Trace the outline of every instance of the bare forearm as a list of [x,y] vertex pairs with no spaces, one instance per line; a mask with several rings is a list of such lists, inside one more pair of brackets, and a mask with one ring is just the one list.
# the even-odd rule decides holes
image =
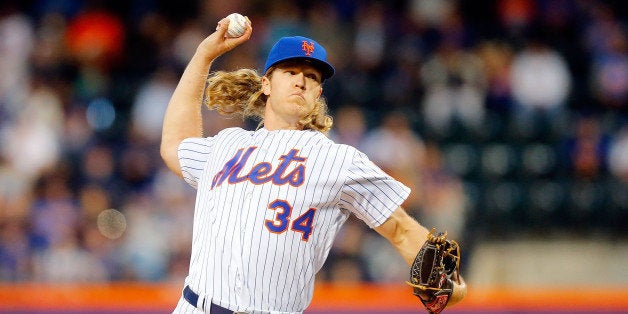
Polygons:
[[413,262],[422,245],[427,239],[428,230],[422,226],[402,209],[398,208],[393,214],[388,221],[379,227],[375,228],[376,231],[389,240],[408,265],[412,265]]
[[[402,208],[398,208],[385,223],[374,229],[379,233],[390,241],[410,267],[413,263],[423,244],[427,241],[428,230],[405,212]],[[450,306],[460,302],[466,295],[466,284],[462,276],[454,276],[453,281],[454,285],[452,294],[448,304]]]
[[176,89],[170,101],[164,117],[162,133],[161,154],[167,166],[177,175],[181,176],[181,172],[178,160],[177,151],[177,147],[182,140],[189,137],[199,137],[203,135],[201,108],[202,104],[202,96],[205,83],[212,61],[203,55],[202,52],[197,51],[185,70]]
[[207,77],[213,60],[228,51],[245,42],[251,37],[252,29],[248,17],[245,34],[237,38],[227,38],[225,34],[229,23],[229,19],[225,18],[219,21],[215,32],[210,35],[201,42],[185,70],[172,96],[164,117],[162,133],[162,140],[160,149],[161,155],[165,163],[175,174],[182,176],[178,157],[178,147],[182,140],[191,137],[201,137],[203,131],[201,110],[204,89]]

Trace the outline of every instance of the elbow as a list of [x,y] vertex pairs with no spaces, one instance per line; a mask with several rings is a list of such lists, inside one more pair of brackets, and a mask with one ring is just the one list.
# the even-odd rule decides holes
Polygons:
[[170,150],[168,146],[164,144],[163,140],[160,146],[160,155],[163,161],[167,163],[170,153]]
[[172,158],[173,153],[172,152],[173,148],[172,150],[169,145],[167,145],[163,142],[162,141],[160,148],[160,155],[163,161],[167,164],[169,163],[169,162]]
[[182,177],[182,175],[178,158],[178,154],[177,147],[179,146],[173,145],[168,145],[162,142],[160,149],[160,155],[162,159],[168,168],[180,177]]

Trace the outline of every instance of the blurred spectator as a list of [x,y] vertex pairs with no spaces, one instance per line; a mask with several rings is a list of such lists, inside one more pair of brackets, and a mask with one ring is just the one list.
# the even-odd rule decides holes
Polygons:
[[314,2],[307,12],[308,28],[312,38],[317,38],[319,42],[324,43],[327,50],[328,61],[338,70],[344,69],[351,60],[351,40],[352,36],[350,27],[350,24],[342,20],[341,14],[331,2],[320,1]]
[[154,193],[154,197],[157,203],[162,205],[164,212],[164,219],[168,219],[168,230],[172,230],[169,235],[168,243],[169,257],[167,273],[167,279],[180,282],[188,273],[190,256],[189,251],[191,249],[193,221],[195,197],[195,191],[163,165],[157,171],[151,189]]
[[38,188],[31,212],[31,220],[33,228],[34,244],[33,279],[39,281],[62,282],[103,281],[107,279],[107,273],[102,264],[80,246],[77,235],[80,228],[80,210],[75,201],[68,185],[68,173],[64,166],[60,165],[56,171],[43,176],[38,183]]
[[409,6],[412,18],[419,23],[430,28],[438,28],[455,9],[456,1],[448,0],[415,0],[410,2]]
[[159,152],[157,147],[144,142],[136,142],[128,142],[119,156],[118,154],[119,164],[119,179],[123,182],[124,189],[131,194],[134,192],[143,192],[149,189],[155,174],[157,167]]
[[117,59],[123,54],[125,30],[123,24],[119,17],[102,8],[88,8],[74,17],[68,25],[67,36],[67,43],[69,51],[74,58],[81,64],[94,67],[102,70],[109,69]]
[[424,42],[417,36],[409,35],[400,39],[390,53],[392,59],[387,70],[382,79],[381,94],[382,104],[393,109],[397,109],[414,108],[418,106],[417,99],[420,98],[424,87],[421,82],[420,74],[417,70],[422,62]]
[[[270,50],[274,42],[280,38],[286,36],[293,36],[296,34],[306,34],[306,26],[300,15],[301,14],[299,5],[292,1],[280,0],[278,1],[273,1],[268,3],[268,14],[265,19],[267,23],[266,25],[260,25],[262,31],[259,35],[263,36],[263,46],[260,52],[260,58]],[[259,59],[259,63],[263,63],[263,59]]]
[[408,274],[408,268],[406,262],[401,258],[390,244],[378,234],[371,230],[365,233],[361,247],[362,255],[366,263],[368,273],[372,275],[372,281],[382,283],[397,283],[407,280]]
[[33,73],[37,74],[39,80],[56,90],[64,103],[72,92],[68,82],[73,74],[73,67],[69,64],[68,51],[66,41],[67,22],[62,15],[55,13],[46,13],[40,20],[36,30],[36,39],[30,60]]
[[[110,193],[101,186],[94,183],[86,183],[80,188],[78,197],[81,209],[79,225],[77,232],[77,237],[80,245],[92,261],[101,268],[106,278],[103,280],[117,280],[122,279],[122,263],[120,249],[121,241],[117,238],[111,236],[111,234],[103,233],[103,229],[107,221],[100,216],[105,210],[109,210],[113,208],[113,201]],[[118,231],[122,234],[125,229],[115,229]]]
[[125,27],[120,18],[107,10],[96,6],[87,8],[72,18],[68,25],[66,36],[66,42],[70,56],[79,64],[79,75],[76,82],[76,91],[80,99],[88,100],[105,94],[108,90],[110,83],[109,71],[111,71],[113,66],[119,63],[124,50]]
[[23,281],[30,280],[32,276],[32,252],[29,241],[29,222],[28,211],[31,200],[31,192],[27,183],[22,176],[13,169],[3,165],[1,157],[0,160],[0,281]]
[[108,145],[102,144],[94,144],[93,146],[87,147],[83,153],[80,168],[80,172],[81,176],[80,181],[80,185],[85,186],[91,184],[97,184],[101,186],[107,186],[111,189],[115,183],[114,172],[116,167],[112,150]]
[[516,43],[523,39],[528,30],[534,26],[535,18],[537,14],[537,8],[534,1],[526,0],[501,0],[496,3],[496,8],[499,22],[504,31],[502,35],[512,43]]
[[359,67],[368,72],[376,70],[381,64],[383,59],[386,46],[385,13],[383,9],[383,5],[379,2],[368,2],[359,8],[355,22],[356,27],[353,46],[353,54],[356,62]]
[[522,118],[531,114],[540,113],[554,116],[558,115],[565,106],[568,99],[571,86],[571,79],[569,69],[564,57],[545,43],[538,33],[529,38],[522,50],[516,52],[512,61],[512,68],[510,77],[515,103]]
[[485,104],[486,108],[493,112],[503,115],[510,113],[513,108],[513,99],[510,79],[510,75],[513,52],[511,47],[506,42],[491,41],[487,41],[479,44],[477,48],[478,57],[482,60],[486,77],[487,87]]
[[425,145],[425,161],[422,170],[422,180],[420,188],[424,196],[420,207],[418,220],[427,228],[436,228],[439,230],[447,230],[449,236],[454,239],[464,240],[464,231],[466,220],[467,200],[461,179],[449,171],[443,162],[443,157],[439,147],[432,143]]
[[474,212],[475,201],[473,193],[477,193],[473,188],[478,188],[473,184],[466,184],[461,177],[450,169],[451,165],[447,164],[442,149],[434,142],[427,142],[425,146],[425,159],[422,169],[422,180],[420,188],[424,196],[417,217],[418,221],[428,229],[434,228],[447,231],[449,237],[456,240],[465,252],[461,261],[463,269],[471,259],[475,240],[471,234],[474,230],[468,226],[468,220]]
[[54,166],[61,154],[60,141],[64,117],[59,97],[54,90],[43,84],[36,84],[23,101],[20,110],[16,112],[15,120],[5,124],[3,123],[4,128],[0,129],[0,140],[3,144],[0,148],[0,154],[4,155],[9,164],[29,179],[34,179],[42,172],[47,170]]
[[[193,20],[182,26],[178,32],[174,34],[173,39],[169,42],[170,39],[166,37],[153,40],[159,44],[161,50],[165,50],[163,53],[167,52],[171,46],[172,47],[174,60],[178,67],[184,67],[196,51],[198,45],[207,35],[202,25],[199,21]],[[161,29],[165,28],[164,24],[163,17],[157,16],[152,19],[157,19],[156,21],[152,21],[149,25],[146,25],[144,30],[145,36],[155,36],[152,34],[156,28]],[[164,29],[161,33],[170,33]]]
[[627,112],[628,94],[628,34],[623,24],[615,16],[611,8],[602,3],[589,4],[591,9],[589,13],[590,20],[586,24],[583,36],[586,51],[590,53],[591,63],[591,69],[590,84],[593,97],[603,106],[610,109],[618,109]]
[[32,279],[32,271],[31,267],[32,259],[32,252],[29,248],[28,229],[28,225],[27,220],[22,217],[15,217],[7,216],[0,219],[0,281],[14,282],[26,281]]
[[158,144],[161,139],[161,130],[163,121],[163,117],[171,96],[176,86],[178,73],[170,67],[164,66],[151,75],[147,82],[138,89],[131,113],[132,114],[130,126],[132,132],[153,144]]
[[610,145],[610,151],[608,155],[608,163],[610,172],[617,178],[623,181],[628,183],[628,126],[625,125],[618,130],[618,131],[614,136]]
[[100,232],[96,225],[96,220],[84,221],[81,226],[80,235],[80,241],[81,247],[85,249],[85,254],[88,255],[88,259],[93,263],[97,273],[99,277],[95,280],[102,281],[112,281],[124,279],[122,272],[123,268],[121,250],[121,242],[119,239],[113,240],[106,237]]
[[572,83],[571,73],[564,57],[553,48],[546,43],[541,30],[531,30],[532,34],[527,37],[521,50],[517,50],[513,56],[510,75],[510,82],[514,104],[514,109],[509,115],[512,122],[511,131],[515,132],[514,137],[523,139],[540,138],[547,136],[547,132],[552,130],[560,125],[570,98]]
[[95,138],[94,130],[89,124],[87,119],[86,108],[82,106],[71,106],[65,113],[65,117],[63,135],[61,142],[66,154],[74,158],[78,158],[86,152],[88,146],[92,145]]
[[33,249],[45,251],[52,246],[64,242],[70,237],[75,235],[79,217],[79,209],[72,193],[69,183],[70,174],[67,165],[61,164],[57,164],[55,169],[49,171],[43,174],[36,183],[34,193],[34,198],[30,210],[30,221],[32,225]]
[[335,142],[350,145],[359,149],[361,149],[367,130],[367,124],[365,115],[362,109],[356,105],[343,105],[334,113],[334,125],[329,135]]
[[618,109],[628,113],[628,78],[628,41],[625,34],[612,34],[613,40],[612,50],[605,54],[599,55],[593,60],[592,71],[592,86],[594,95],[600,102],[604,106],[613,109]]
[[486,91],[486,80],[481,59],[471,52],[464,49],[458,43],[451,41],[442,41],[432,55],[426,61],[421,68],[422,81],[425,86],[425,95],[422,102],[424,119],[429,127],[438,133],[442,134],[447,132],[452,123],[457,122],[470,129],[476,129],[480,127],[483,121],[485,108],[484,103]]
[[6,118],[5,115],[10,118],[20,110],[23,102],[28,95],[30,76],[29,66],[30,58],[34,43],[34,30],[33,25],[28,16],[18,10],[19,6],[15,1],[4,2],[0,6],[0,54],[3,58],[0,58],[0,132]]
[[81,225],[87,225],[95,223],[99,214],[104,210],[112,208],[112,200],[110,194],[98,184],[94,183],[87,183],[82,185],[79,191],[78,200],[81,211],[79,219],[80,219]]
[[34,259],[34,281],[62,283],[75,282],[102,282],[108,280],[108,274],[103,264],[80,246],[75,235],[68,234],[62,239],[54,244],[44,251],[37,253]]
[[565,138],[563,144],[563,154],[562,158],[564,165],[569,175],[573,175],[575,178],[596,179],[605,174],[607,170],[608,152],[610,144],[610,138],[600,124],[599,118],[595,116],[581,116],[575,120],[574,132]]
[[589,53],[594,55],[612,50],[616,36],[624,32],[625,22],[626,16],[620,15],[621,11],[615,9],[611,3],[607,1],[587,1],[579,4],[582,8],[582,15],[586,19],[580,34],[584,48]]
[[163,213],[162,208],[153,198],[149,192],[139,192],[131,195],[122,206],[129,227],[126,232],[122,245],[122,262],[124,266],[123,278],[127,280],[156,281],[166,279],[170,246],[170,234],[169,230],[173,227],[170,223],[168,216]]
[[346,284],[347,283],[361,283],[369,280],[365,277],[364,272],[364,268],[363,264],[358,258],[351,256],[334,255],[330,257],[333,261],[330,261],[330,270],[329,281],[336,283]]
[[403,113],[398,111],[393,111],[385,115],[380,126],[368,131],[362,146],[363,152],[376,164],[393,177],[407,186],[411,188],[413,192],[403,205],[406,210],[411,214],[415,213],[420,206],[422,196],[421,183],[421,168],[424,161],[424,144],[422,140],[413,130],[407,116]]
[[332,245],[328,258],[321,271],[323,280],[328,280],[334,282],[344,282],[342,283],[367,281],[371,280],[371,272],[368,266],[368,256],[363,255],[364,249],[363,247],[366,235],[370,232],[364,225],[353,216],[349,216],[347,221],[337,236],[337,238]]

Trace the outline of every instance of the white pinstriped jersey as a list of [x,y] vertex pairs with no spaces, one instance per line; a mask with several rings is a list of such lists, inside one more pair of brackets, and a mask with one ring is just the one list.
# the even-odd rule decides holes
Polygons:
[[197,190],[190,269],[185,283],[209,301],[231,310],[255,313],[301,313],[312,300],[315,274],[322,267],[338,231],[352,212],[372,228],[381,225],[410,193],[409,189],[383,172],[362,153],[350,146],[335,143],[318,131],[266,130],[249,131],[239,128],[227,128],[211,138],[188,138],[179,145],[179,159],[185,180]]

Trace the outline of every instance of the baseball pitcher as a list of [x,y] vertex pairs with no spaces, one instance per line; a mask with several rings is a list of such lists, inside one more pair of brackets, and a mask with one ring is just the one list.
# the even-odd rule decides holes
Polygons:
[[[436,313],[461,300],[466,292],[466,286],[458,271],[460,252],[457,243],[446,238],[446,234],[425,229],[400,207],[411,190],[385,173],[354,147],[334,143],[324,134],[333,126],[322,93],[324,82],[335,73],[334,67],[328,63],[325,49],[314,40],[299,36],[281,38],[270,51],[260,76],[255,70],[243,69],[231,72],[210,72],[212,61],[249,39],[253,30],[247,18],[245,33],[239,37],[227,36],[229,18],[219,21],[215,32],[201,42],[184,72],[165,113],[161,147],[162,158],[170,169],[197,190],[190,266],[175,313],[302,313],[312,301],[315,276],[324,263],[337,232],[352,213],[388,240],[411,267],[408,283],[429,313]],[[211,137],[203,137],[201,111],[203,104],[227,116],[259,119],[260,127],[254,131],[228,127]]]

